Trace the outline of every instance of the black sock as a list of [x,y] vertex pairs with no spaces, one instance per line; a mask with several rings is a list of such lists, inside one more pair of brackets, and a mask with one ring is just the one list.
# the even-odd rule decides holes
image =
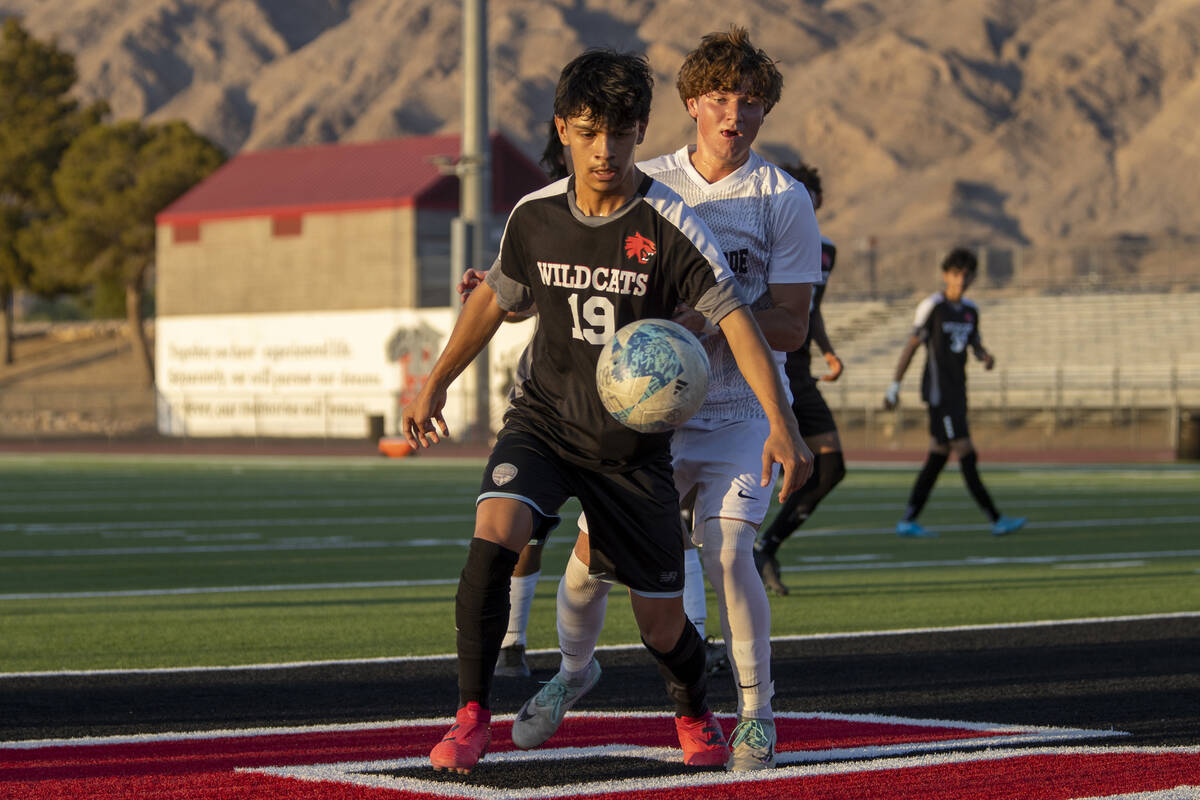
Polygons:
[[960,457],[959,462],[963,478],[971,494],[979,506],[993,523],[998,519],[1000,515],[979,476],[977,468],[977,455],[973,450],[968,455]]
[[756,543],[754,548],[772,557],[783,542],[801,525],[805,522],[820,502],[845,476],[844,456],[840,451],[815,455],[812,474],[803,486],[788,497],[778,515]]
[[473,701],[488,709],[491,682],[501,643],[506,632],[509,615],[509,585],[519,554],[489,541],[473,538],[470,544],[467,561],[461,573],[456,597],[455,612],[457,639],[459,690],[459,708]]
[[643,644],[659,663],[659,673],[665,678],[668,694],[676,705],[676,716],[698,717],[704,715],[708,709],[706,702],[707,678],[704,642],[690,621],[685,621],[684,629],[676,645],[667,653],[658,652],[643,640]]
[[923,508],[941,471],[947,462],[949,453],[930,451],[911,491],[907,509],[903,520],[911,521],[915,519]]

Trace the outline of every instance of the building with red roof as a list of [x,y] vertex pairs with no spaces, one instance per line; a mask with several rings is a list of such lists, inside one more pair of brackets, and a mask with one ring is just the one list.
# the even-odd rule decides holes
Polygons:
[[[165,434],[195,436],[360,436],[394,429],[398,413],[420,387],[456,318],[447,301],[459,276],[450,274],[450,230],[459,205],[459,179],[445,169],[460,157],[459,137],[454,135],[252,152],[238,155],[158,215],[156,279],[156,373],[159,430]],[[546,184],[544,173],[501,135],[491,136],[491,175],[494,248],[507,214],[524,195]],[[474,377],[459,381],[445,417],[459,432],[472,423]],[[521,349],[529,333],[515,330],[498,337],[494,358],[506,361]],[[495,407],[502,410],[506,386],[497,385]]]
[[[450,221],[457,213],[459,180],[443,168],[459,159],[459,135],[440,135],[361,143],[336,144],[241,153],[158,215],[157,302],[158,314],[233,313],[446,305],[449,294]],[[500,134],[491,135],[492,211],[499,225],[522,196],[546,183],[544,173]]]

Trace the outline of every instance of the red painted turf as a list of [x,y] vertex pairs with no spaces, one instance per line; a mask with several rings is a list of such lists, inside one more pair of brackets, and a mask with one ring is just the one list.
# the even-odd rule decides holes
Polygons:
[[[379,729],[44,747],[20,750],[0,748],[0,796],[6,800],[47,800],[89,798],[95,800],[184,800],[305,800],[323,798],[330,800],[425,800],[436,795],[234,772],[237,767],[290,766],[343,761],[362,761],[424,755],[442,730],[428,726],[399,726]],[[936,756],[920,766],[900,766],[886,760],[838,774],[765,779],[757,773],[744,783],[703,786],[705,800],[768,800],[772,798],[972,800],[1059,800],[1165,790],[1184,785],[1200,785],[1200,756],[1194,753],[1100,751],[1085,754],[1033,755],[939,764]],[[779,723],[781,750],[815,750],[963,739],[988,733],[960,728],[846,721],[780,718]],[[653,718],[603,719],[603,742],[675,746],[669,721]],[[571,718],[553,742],[557,747],[596,745],[599,737],[594,718]],[[693,800],[698,787],[678,789],[660,788],[579,797],[636,800]],[[507,723],[496,723],[494,739],[497,751],[512,750]]]

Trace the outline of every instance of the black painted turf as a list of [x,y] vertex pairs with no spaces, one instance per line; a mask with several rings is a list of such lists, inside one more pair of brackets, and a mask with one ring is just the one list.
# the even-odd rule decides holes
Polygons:
[[[1165,619],[775,642],[776,710],[886,715],[1005,724],[1056,726],[1128,731],[1121,745],[1200,745],[1200,618]],[[341,723],[453,715],[457,696],[452,660],[444,659],[257,670],[251,669],[0,678],[0,741],[141,733]],[[648,653],[632,649],[600,652],[604,673],[599,685],[576,707],[580,710],[668,710],[664,689]],[[530,655],[534,678],[496,680],[492,706],[496,713],[511,713],[558,667],[556,654]],[[710,681],[711,705],[719,712],[734,710],[732,680],[726,671]]]

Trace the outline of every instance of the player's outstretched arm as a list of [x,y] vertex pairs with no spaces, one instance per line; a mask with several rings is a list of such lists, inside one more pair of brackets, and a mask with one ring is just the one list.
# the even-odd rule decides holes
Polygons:
[[720,321],[720,327],[727,339],[731,350],[744,377],[756,395],[770,422],[770,432],[764,446],[761,486],[770,485],[773,463],[780,463],[783,473],[779,497],[781,502],[792,492],[801,488],[811,474],[813,455],[800,436],[795,418],[791,412],[774,357],[747,307],[741,306],[728,314]]
[[417,396],[402,412],[400,429],[410,445],[425,447],[438,443],[441,437],[448,437],[450,432],[442,414],[446,402],[447,390],[457,376],[466,368],[492,337],[508,313],[496,303],[494,292],[484,282],[470,295],[451,333],[450,338]]
[[885,394],[884,407],[888,410],[894,409],[898,405],[900,384],[915,353],[921,344],[921,339],[915,335],[911,335],[902,352],[898,362],[892,383]]

